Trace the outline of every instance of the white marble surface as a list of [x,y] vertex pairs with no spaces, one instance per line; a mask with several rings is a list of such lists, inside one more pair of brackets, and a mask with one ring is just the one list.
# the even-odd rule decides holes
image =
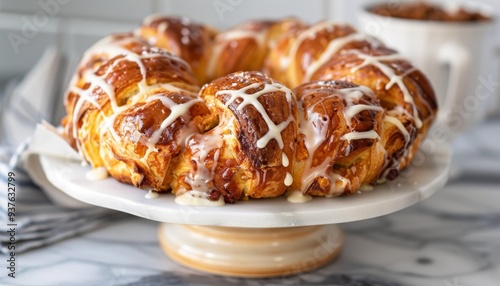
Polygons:
[[271,279],[234,279],[202,274],[179,266],[165,256],[158,245],[157,232],[158,223],[131,216],[105,228],[46,247],[18,255],[17,278],[1,277],[0,285],[282,285],[378,285],[495,286],[500,280],[500,191],[497,182],[455,181],[429,199],[402,211],[378,218],[341,225],[346,232],[346,243],[342,254],[336,261],[314,272],[296,276]]

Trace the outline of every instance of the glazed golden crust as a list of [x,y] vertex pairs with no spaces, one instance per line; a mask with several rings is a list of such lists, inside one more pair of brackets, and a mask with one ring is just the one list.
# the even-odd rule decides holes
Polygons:
[[221,77],[233,72],[242,71],[257,71],[261,70],[264,62],[275,43],[285,35],[305,25],[297,19],[292,18],[276,21],[249,21],[226,31],[222,32],[215,37],[214,48],[210,62],[207,68],[208,79],[211,80]]
[[[362,51],[356,50],[343,53],[333,57],[311,77],[315,80],[334,78],[351,82],[368,87],[373,90],[379,100],[382,107],[386,110],[386,114],[381,135],[381,142],[387,152],[387,163],[382,172],[383,179],[394,179],[398,174],[399,170],[405,168],[409,163],[422,139],[425,135],[437,112],[437,106],[434,93],[427,78],[407,61],[393,51],[383,47]],[[390,121],[389,117],[396,118],[396,125],[394,120]],[[398,121],[403,128],[398,127]]]
[[[289,86],[295,87],[311,80],[309,72],[313,71],[317,68],[316,65],[322,62],[323,58],[328,59],[345,50],[360,50],[369,49],[375,46],[382,45],[377,40],[358,34],[354,28],[348,25],[344,25],[327,22],[321,22],[311,26],[300,26],[290,31],[286,36],[279,38],[274,49],[272,49],[268,58],[265,64],[265,70],[273,77]],[[349,38],[348,42],[343,40]]]
[[[179,18],[155,16],[147,19],[137,33],[111,36],[98,43],[85,54],[75,74],[65,99],[67,115],[62,121],[68,141],[95,167],[103,166],[116,180],[142,188],[161,192],[171,190],[177,195],[188,194],[198,198],[233,203],[240,199],[276,197],[288,190],[316,196],[336,196],[355,192],[364,185],[395,178],[401,170],[410,164],[435,117],[437,110],[435,95],[426,77],[408,62],[378,41],[358,33],[350,26],[323,22],[309,26],[295,19],[272,21],[251,21],[221,33],[208,27]],[[200,89],[197,85],[213,79]],[[264,70],[269,75],[253,70]]]
[[[287,156],[292,161],[297,133],[297,109],[294,95],[287,88],[262,74],[257,72],[244,72],[231,74],[218,79],[207,85],[200,91],[201,97],[207,104],[213,114],[217,114],[219,120],[218,125],[207,133],[194,136],[188,141],[186,151],[182,156],[180,167],[175,171],[176,181],[173,186],[174,193],[181,193],[187,190],[209,189],[212,194],[221,194],[227,202],[234,202],[244,197],[261,198],[278,196],[284,193],[287,187],[285,183],[287,172],[291,174],[292,164],[283,164],[283,157]],[[273,128],[283,125],[281,132],[273,133]],[[267,142],[266,136],[271,137]]]
[[163,16],[153,16],[146,19],[141,27],[135,33],[137,36],[147,40],[151,44],[158,47],[163,48],[184,59],[191,67],[197,79],[200,84],[207,82],[206,71],[212,52],[214,39],[219,32],[214,28],[196,23],[186,18],[171,17]]
[[80,66],[67,95],[66,107],[68,114],[62,123],[74,145],[94,167],[104,166],[113,177],[122,182],[143,188],[149,188],[164,192],[169,189],[170,175],[177,157],[182,148],[183,133],[196,131],[197,127],[191,124],[191,120],[208,114],[208,109],[201,100],[197,98],[195,80],[189,66],[177,57],[162,50],[152,47],[130,35],[118,35],[106,39],[95,45]]
[[[358,86],[352,83],[337,81],[321,81],[306,83],[293,90],[299,100],[300,120],[300,129],[294,171],[294,189],[300,190],[302,193],[317,196],[336,196],[346,192],[356,192],[362,183],[372,183],[378,176],[378,171],[384,162],[382,153],[376,145],[378,138],[367,135],[356,140],[349,140],[345,138],[351,134],[380,134],[384,110],[380,107],[379,102],[368,88]],[[377,156],[372,156],[371,152],[377,152]]]

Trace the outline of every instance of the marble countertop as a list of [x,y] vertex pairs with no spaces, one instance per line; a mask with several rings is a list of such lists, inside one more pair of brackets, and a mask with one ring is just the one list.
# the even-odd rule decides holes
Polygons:
[[157,235],[158,223],[128,215],[96,230],[43,247],[16,254],[17,266],[15,279],[2,274],[0,285],[163,285],[250,285],[254,286],[275,285],[313,285],[394,286],[399,285],[422,286],[491,286],[500,285],[500,144],[500,117],[486,123],[456,140],[453,146],[454,152],[452,178],[446,187],[428,199],[401,211],[380,217],[341,225],[346,233],[345,245],[341,254],[336,260],[313,272],[291,276],[268,279],[248,279],[230,278],[206,274],[188,269],[175,263],[163,253],[159,245]]

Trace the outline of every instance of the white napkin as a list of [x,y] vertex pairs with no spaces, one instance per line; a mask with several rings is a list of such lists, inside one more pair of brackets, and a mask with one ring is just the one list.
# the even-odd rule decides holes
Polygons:
[[[45,176],[39,162],[39,155],[63,156],[69,160],[82,159],[64,141],[44,126],[40,125],[35,131],[36,123],[45,120],[50,120],[61,103],[56,100],[56,91],[61,83],[58,80],[61,58],[56,48],[48,48],[39,61],[26,77],[16,87],[12,87],[3,95],[0,107],[0,185],[7,186],[8,181],[7,174],[11,172],[15,173],[16,197],[15,203],[16,253],[55,242],[65,238],[85,232],[107,224],[127,215],[109,210],[90,206],[74,199],[61,192],[50,183]],[[2,222],[7,222],[8,193],[6,187],[0,189],[0,216]],[[10,227],[5,223],[1,223],[0,228],[0,253],[6,253],[10,237],[8,232]]]
[[10,94],[4,95],[2,106],[0,130],[2,131],[1,141],[5,145],[18,146],[28,137],[32,135],[36,124],[42,120],[52,121],[52,116],[57,106],[63,104],[56,101],[61,67],[61,57],[59,51],[54,47],[48,47],[38,62],[33,68],[13,90]]
[[[16,198],[15,202],[16,210],[15,220],[16,226],[16,249],[17,253],[52,243],[68,237],[83,233],[127,216],[121,213],[89,205],[71,198],[51,184],[45,175],[39,161],[41,155],[62,157],[68,160],[81,160],[76,152],[69,147],[67,143],[45,126],[40,124],[37,128],[34,136],[21,145],[12,156],[6,152],[6,148],[0,148],[0,168],[1,172],[0,181],[3,185],[7,185],[6,173],[15,172]],[[7,232],[10,226],[2,223],[0,230],[1,253],[7,253],[10,236]],[[4,221],[7,221],[7,193],[3,191],[0,200],[1,215]],[[5,163],[10,156],[9,163]]]
[[90,207],[90,205],[72,198],[65,194],[50,183],[44,172],[40,162],[40,155],[64,158],[62,159],[82,162],[83,158],[65,141],[57,134],[58,130],[46,122],[37,125],[35,132],[29,144],[29,148],[22,154],[21,163],[35,184],[39,186],[54,203],[60,206],[72,208],[81,208]]

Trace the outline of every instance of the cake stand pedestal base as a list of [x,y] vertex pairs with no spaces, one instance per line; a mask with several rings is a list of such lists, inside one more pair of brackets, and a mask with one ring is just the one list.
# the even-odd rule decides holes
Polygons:
[[247,228],[203,226],[161,223],[159,229],[159,239],[161,247],[172,259],[188,267],[215,274],[239,277],[268,277],[289,275],[304,272],[320,267],[335,258],[339,253],[344,241],[342,229],[335,225],[312,226],[283,228]]

